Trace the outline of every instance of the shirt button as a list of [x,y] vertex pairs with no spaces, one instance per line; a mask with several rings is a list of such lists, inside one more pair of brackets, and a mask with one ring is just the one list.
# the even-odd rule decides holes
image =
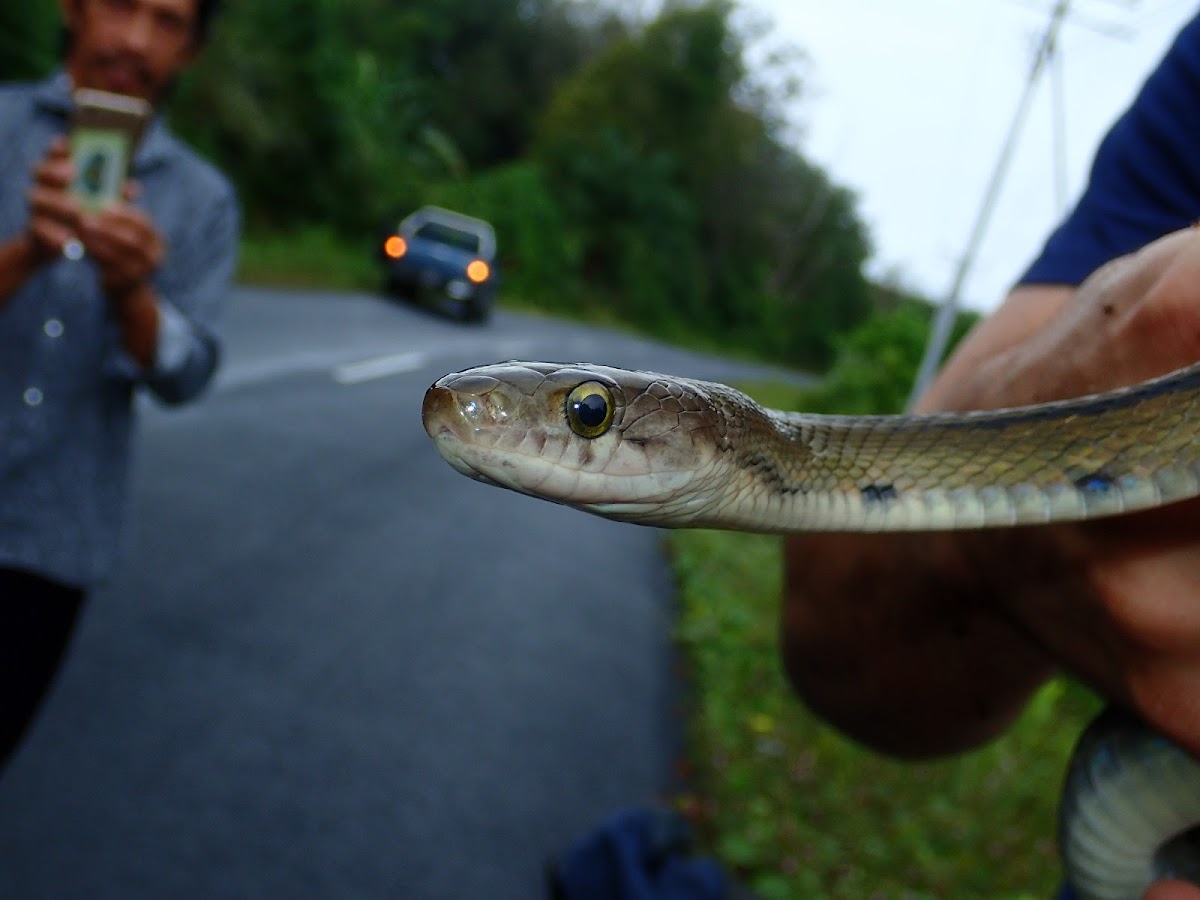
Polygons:
[[44,333],[51,338],[57,338],[61,336],[65,330],[62,322],[54,317],[45,321],[43,327]]
[[29,387],[23,393],[23,399],[26,405],[31,407],[35,407],[41,404],[44,398],[43,392],[38,387]]

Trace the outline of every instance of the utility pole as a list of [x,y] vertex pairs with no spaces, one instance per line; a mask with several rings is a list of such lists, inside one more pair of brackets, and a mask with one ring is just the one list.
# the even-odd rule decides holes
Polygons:
[[936,373],[959,308],[962,288],[978,253],[1024,124],[1040,77],[1055,53],[1059,31],[1070,7],[1070,0],[1056,0],[1033,60],[1020,101],[995,166],[965,249],[956,268],[950,287],[939,307],[909,401],[909,408],[926,389]]

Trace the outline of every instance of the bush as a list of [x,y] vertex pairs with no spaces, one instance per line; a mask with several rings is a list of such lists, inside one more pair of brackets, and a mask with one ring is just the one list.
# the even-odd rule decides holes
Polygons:
[[[909,397],[927,342],[933,310],[925,303],[907,300],[898,304],[889,311],[876,314],[838,342],[839,350],[836,362],[823,382],[797,399],[798,408],[814,412],[864,415],[902,412]],[[974,314],[960,314],[946,352],[950,351],[977,319]]]

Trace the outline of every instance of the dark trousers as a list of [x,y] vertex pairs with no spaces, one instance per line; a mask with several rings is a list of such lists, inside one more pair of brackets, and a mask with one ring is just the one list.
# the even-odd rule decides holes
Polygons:
[[0,774],[33,719],[62,661],[84,600],[84,592],[23,571],[0,568]]

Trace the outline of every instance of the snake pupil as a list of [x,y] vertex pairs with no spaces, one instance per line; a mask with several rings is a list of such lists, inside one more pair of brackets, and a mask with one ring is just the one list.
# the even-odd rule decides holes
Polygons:
[[603,424],[608,414],[608,404],[600,394],[591,394],[575,402],[574,407],[581,423],[588,428],[597,428]]
[[594,381],[584,383],[574,388],[567,397],[566,408],[568,424],[577,435],[589,439],[598,437],[606,433],[613,420],[614,412],[614,404],[610,390],[603,384]]

